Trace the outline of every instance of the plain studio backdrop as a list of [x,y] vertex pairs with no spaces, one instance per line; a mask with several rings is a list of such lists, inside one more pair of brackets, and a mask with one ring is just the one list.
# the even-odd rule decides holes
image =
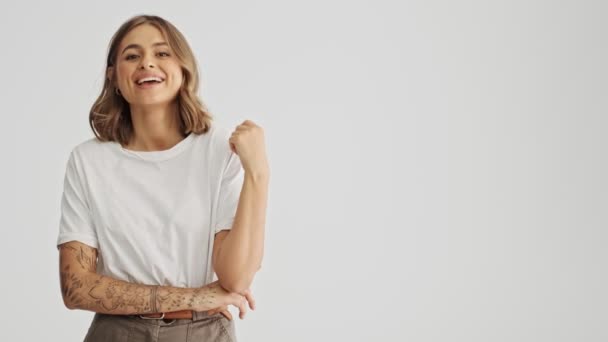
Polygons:
[[239,341],[608,341],[608,232],[607,131],[608,125],[608,4],[598,1],[326,1],[139,1],[4,3],[0,12],[2,52],[2,157],[1,198],[3,220],[0,329],[1,341],[82,341],[94,313],[62,306],[56,245],[64,173],[69,152],[77,144],[94,136],[88,125],[88,111],[101,90],[108,42],[119,25],[135,14],[158,14],[175,24],[186,36],[199,62],[201,79],[200,95],[220,124],[233,129],[247,118],[264,127],[271,170],[264,261],[251,289],[259,306],[240,321],[233,306]]

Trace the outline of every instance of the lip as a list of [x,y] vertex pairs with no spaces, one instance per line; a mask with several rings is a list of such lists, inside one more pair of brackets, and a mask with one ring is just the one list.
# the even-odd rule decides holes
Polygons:
[[137,81],[148,77],[156,77],[162,79],[164,82],[165,78],[160,74],[159,74],[151,72],[142,72],[144,73],[137,74],[135,78],[134,77],[134,81],[137,85]]
[[164,81],[157,83],[158,82],[148,83],[145,82],[140,85],[140,84],[135,83],[136,87],[140,89],[145,89],[152,88],[157,86],[161,86],[159,85],[164,84],[165,81],[163,80]]

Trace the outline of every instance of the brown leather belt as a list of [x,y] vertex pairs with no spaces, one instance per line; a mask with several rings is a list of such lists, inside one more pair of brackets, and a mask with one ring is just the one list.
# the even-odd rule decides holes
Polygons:
[[139,315],[139,317],[143,318],[144,319],[192,319],[193,315],[193,311],[191,310],[183,310],[179,311],[170,312],[162,313],[156,313]]

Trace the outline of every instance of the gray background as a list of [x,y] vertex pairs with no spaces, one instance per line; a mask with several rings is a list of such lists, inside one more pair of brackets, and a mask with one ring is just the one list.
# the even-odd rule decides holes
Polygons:
[[1,201],[4,235],[2,242],[2,299],[0,341],[75,341],[83,339],[93,312],[66,309],[61,301],[56,242],[64,171],[70,149],[93,135],[88,126],[88,110],[101,89],[108,40],[121,23],[136,14],[157,14],[173,22],[187,37],[201,66],[201,96],[220,123],[232,129],[248,118],[265,128],[271,173],[264,262],[252,288],[259,307],[241,322],[236,316],[240,341],[608,341],[607,255],[608,191],[607,172],[608,82],[607,6],[606,1],[324,1],[139,1],[2,3],[0,13],[2,52],[2,154]]

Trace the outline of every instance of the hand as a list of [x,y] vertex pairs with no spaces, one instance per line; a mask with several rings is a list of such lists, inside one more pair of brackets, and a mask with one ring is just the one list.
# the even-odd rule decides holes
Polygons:
[[269,172],[269,168],[265,149],[264,132],[262,128],[249,120],[245,120],[242,124],[238,125],[229,139],[229,142],[231,150],[238,155],[245,171],[250,173],[267,175]]
[[239,318],[244,319],[247,309],[247,301],[251,310],[255,310],[255,300],[249,288],[242,293],[232,293],[225,290],[219,285],[219,281],[215,281],[205,286],[205,287],[209,289],[211,293],[215,294],[211,305],[213,308],[207,311],[210,316],[220,312],[230,320],[232,320],[232,316],[228,309],[228,305],[233,305],[239,308]]
[[228,320],[232,320],[232,316],[227,306],[223,306],[210,310],[208,310],[208,315],[210,316],[214,315],[219,312],[223,314]]

